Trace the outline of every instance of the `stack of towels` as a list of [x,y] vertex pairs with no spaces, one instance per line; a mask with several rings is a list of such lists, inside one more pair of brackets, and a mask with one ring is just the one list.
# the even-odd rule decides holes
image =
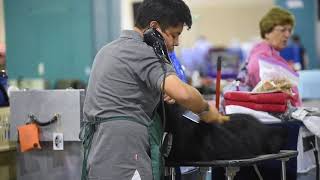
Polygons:
[[224,94],[224,106],[232,105],[241,106],[255,110],[260,111],[269,112],[282,113],[286,112],[288,106],[288,101],[292,103],[294,101],[291,95],[282,92],[264,93],[255,93],[240,91],[229,91]]

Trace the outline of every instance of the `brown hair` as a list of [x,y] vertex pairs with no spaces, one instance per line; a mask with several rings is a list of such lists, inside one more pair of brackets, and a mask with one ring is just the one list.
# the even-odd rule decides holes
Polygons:
[[278,7],[274,7],[265,14],[260,21],[259,25],[260,29],[260,34],[262,38],[265,38],[265,34],[271,32],[275,26],[280,25],[290,25],[294,27],[295,23],[295,19],[293,14],[286,10],[282,8]]

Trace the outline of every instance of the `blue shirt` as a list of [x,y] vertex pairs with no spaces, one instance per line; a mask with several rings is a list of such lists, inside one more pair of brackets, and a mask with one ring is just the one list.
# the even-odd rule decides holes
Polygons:
[[181,64],[180,63],[177,57],[176,56],[175,52],[170,52],[169,55],[169,57],[171,61],[177,75],[182,81],[187,82],[187,79],[184,71]]
[[7,97],[5,96],[7,96],[4,91],[6,91],[8,87],[7,79],[8,79],[6,74],[2,74],[1,72],[0,79],[0,86],[2,86],[2,90],[0,92],[0,104],[1,108],[3,106],[8,106],[8,102],[9,104]]
[[295,63],[302,63],[303,59],[302,61],[302,56],[301,56],[303,49],[296,44],[291,44],[287,46],[287,47],[280,51],[280,55],[286,60],[288,61],[290,60],[294,62]]

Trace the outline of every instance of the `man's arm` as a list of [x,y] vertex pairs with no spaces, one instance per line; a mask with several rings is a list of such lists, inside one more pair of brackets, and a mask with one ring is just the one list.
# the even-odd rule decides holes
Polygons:
[[197,114],[199,114],[201,119],[206,122],[222,122],[229,119],[225,118],[227,117],[221,115],[213,105],[209,104],[195,88],[187,84],[182,82],[176,75],[168,75],[165,80],[165,85],[164,90],[166,94],[172,98],[179,104]]

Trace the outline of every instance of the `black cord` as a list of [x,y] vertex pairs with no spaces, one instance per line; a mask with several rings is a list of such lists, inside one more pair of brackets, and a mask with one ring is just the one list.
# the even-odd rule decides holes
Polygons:
[[167,59],[165,56],[165,54],[162,50],[162,53],[157,53],[159,49],[159,47],[154,47],[154,51],[155,49],[156,54],[161,61],[162,66],[161,66],[164,73],[163,78],[162,88],[161,92],[160,99],[162,106],[163,122],[163,126],[164,130],[166,126],[166,113],[164,101],[164,94],[165,86],[165,82],[167,71],[166,67],[165,66]]
[[33,115],[29,115],[29,117],[31,121],[31,122],[35,123],[40,126],[47,126],[57,121],[58,120],[58,116],[60,115],[53,115],[55,116],[48,121],[46,122],[41,122]]
[[[165,64],[166,62],[171,63],[167,50],[164,39],[160,32],[159,32],[154,28],[150,28],[143,32],[144,40],[144,42],[153,48],[154,51],[157,56],[162,64],[162,68],[164,73],[163,79],[162,88],[160,96],[160,100],[162,103],[163,124],[163,128],[165,129],[166,125],[166,121],[164,100],[165,80],[167,74],[167,70],[165,66]],[[158,107],[159,103],[158,103],[155,109],[155,111]]]
[[[160,99],[162,107],[162,111],[163,117],[162,115],[163,120],[162,125],[163,123],[163,129],[165,132],[166,126],[166,113],[164,101],[164,94],[165,86],[165,82],[167,71],[166,67],[165,66],[167,60],[166,55],[166,54],[161,47],[157,46],[153,46],[155,52],[157,56],[160,60],[162,69],[164,73],[163,77],[162,88],[160,96]],[[160,152],[163,156],[161,156],[162,162],[166,161],[164,160],[163,143],[164,143],[163,140],[165,139],[164,137],[161,141],[160,148]],[[161,178],[161,179],[165,179],[163,175]],[[160,53],[159,51],[160,48]],[[167,57],[169,58],[168,55]],[[170,62],[169,60],[168,62]]]

